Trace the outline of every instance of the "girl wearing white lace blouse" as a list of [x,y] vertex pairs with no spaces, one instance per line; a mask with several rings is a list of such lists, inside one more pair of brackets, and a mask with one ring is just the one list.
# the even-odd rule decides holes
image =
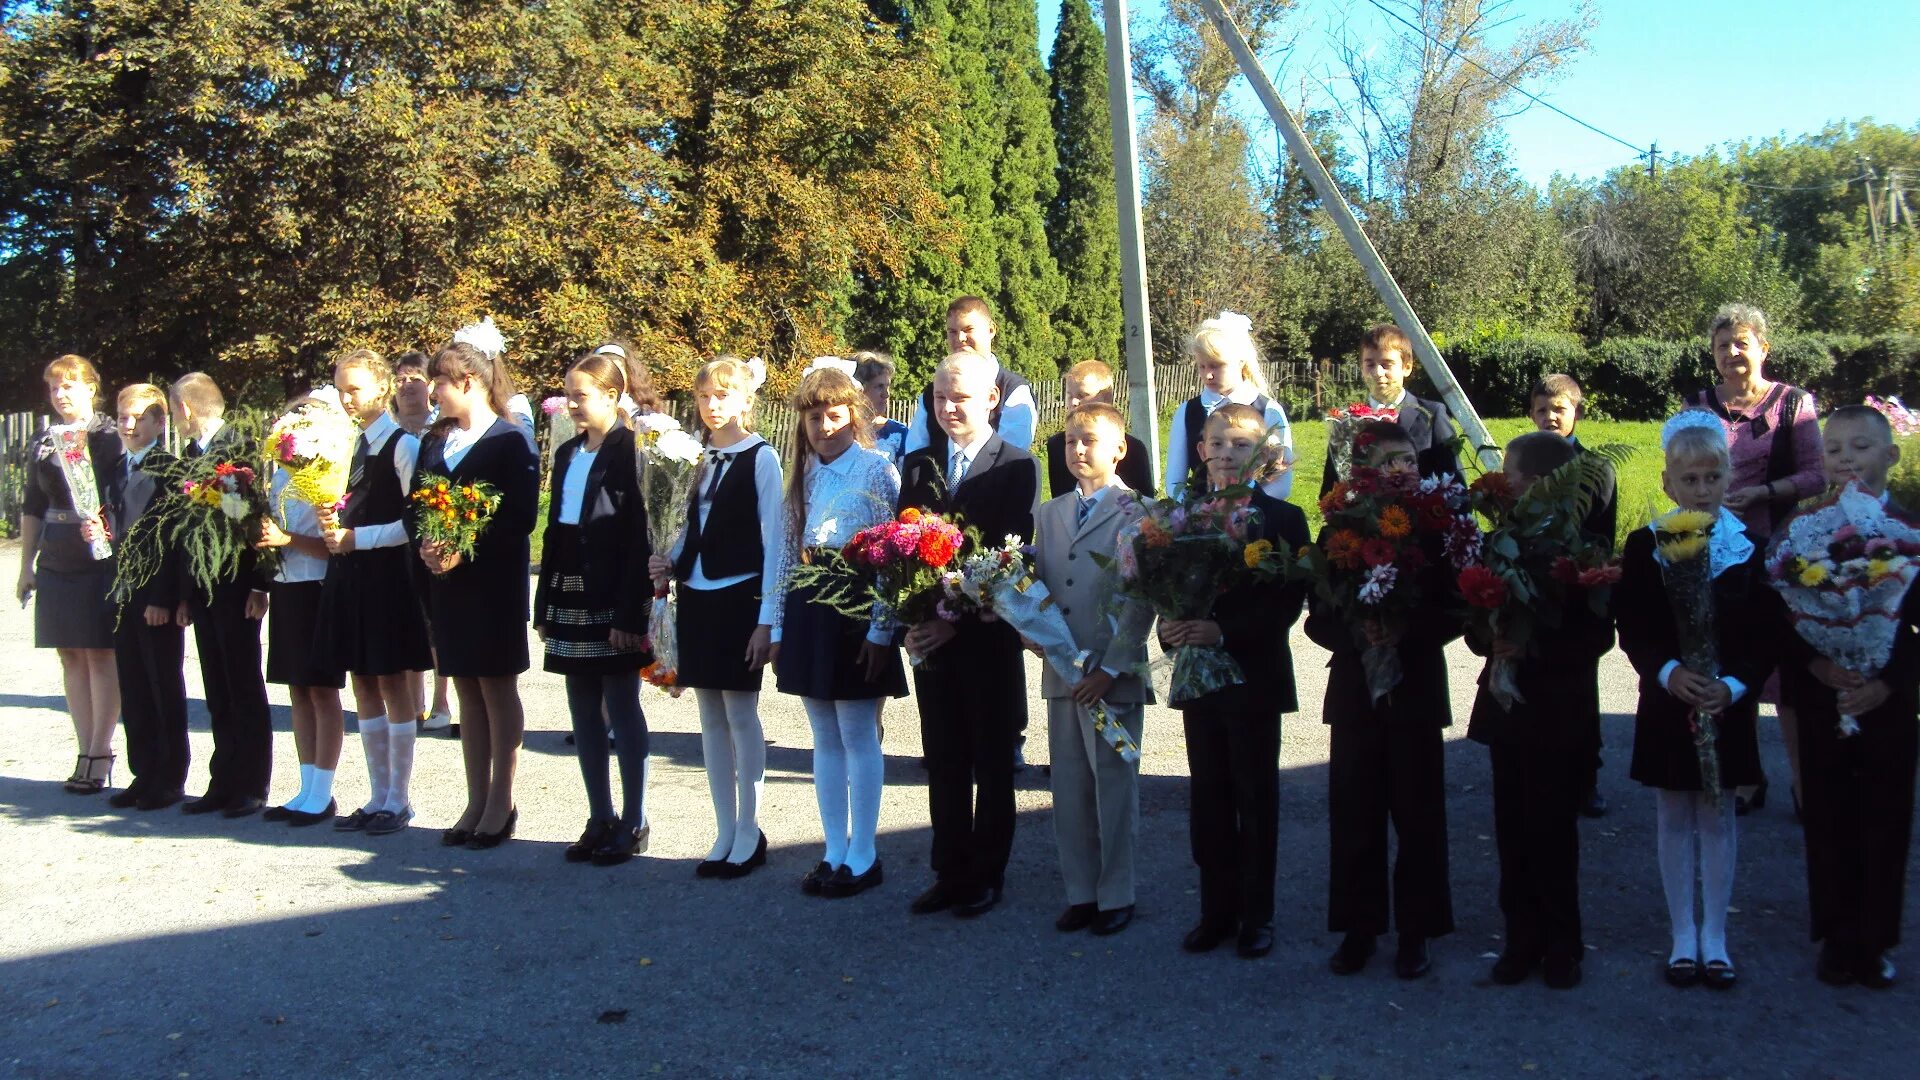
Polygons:
[[[814,587],[786,588],[773,632],[782,649],[776,665],[778,690],[802,698],[813,732],[815,789],[826,841],[822,860],[801,880],[802,891],[812,896],[849,897],[881,883],[883,871],[875,847],[884,766],[877,719],[883,698],[905,696],[905,676],[891,630],[877,606],[870,619],[855,619],[814,601]],[[853,362],[822,357],[803,378],[791,403],[796,419],[786,505],[781,581],[788,581],[792,566],[817,552],[840,549],[857,531],[892,518],[899,491],[899,475],[886,454],[872,447],[871,405],[850,372]]]

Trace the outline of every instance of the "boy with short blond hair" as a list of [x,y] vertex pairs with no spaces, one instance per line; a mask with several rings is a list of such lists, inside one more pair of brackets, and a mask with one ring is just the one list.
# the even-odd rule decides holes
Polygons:
[[[1113,405],[1115,374],[1109,365],[1097,359],[1087,359],[1072,365],[1063,375],[1065,402],[1069,411],[1091,402]],[[1150,457],[1143,442],[1124,431],[1125,420],[1122,416],[1124,452],[1117,467],[1117,476],[1133,491],[1150,497],[1155,494]],[[1063,431],[1049,437],[1045,445],[1049,491],[1052,496],[1058,497],[1074,490],[1077,482],[1074,474],[1068,467],[1065,447],[1066,437]]]

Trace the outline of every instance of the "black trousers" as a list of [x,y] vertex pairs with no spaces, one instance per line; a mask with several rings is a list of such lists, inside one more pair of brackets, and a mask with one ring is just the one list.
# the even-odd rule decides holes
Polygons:
[[207,796],[217,798],[266,798],[271,770],[272,736],[270,713],[264,681],[260,638],[261,620],[245,618],[245,606],[248,590],[243,586],[228,586],[217,591],[211,604],[196,605],[193,627],[199,655],[213,741]]
[[1812,938],[1846,949],[1877,953],[1894,948],[1899,942],[1913,815],[1917,755],[1920,751],[1920,729],[1911,713],[1898,716],[1897,709],[1885,708],[1860,718],[1861,733],[1844,739],[1836,735],[1837,716],[1830,710],[1799,712],[1804,822]]
[[1243,685],[1221,690],[1182,710],[1190,777],[1190,842],[1193,859],[1199,870],[1202,920],[1217,926],[1261,927],[1273,922],[1277,851],[1278,771],[1281,713],[1260,700],[1272,698]]
[[1331,724],[1329,798],[1331,867],[1329,929],[1337,933],[1384,934],[1389,928],[1388,823],[1399,839],[1392,870],[1392,904],[1400,934],[1436,938],[1454,929],[1449,883],[1444,791],[1444,740],[1438,726],[1393,724],[1376,714]]
[[135,779],[129,788],[156,794],[184,790],[190,760],[186,691],[183,672],[185,629],[172,623],[153,628],[144,622],[144,606],[123,609],[114,637],[115,662],[119,681],[128,766]]
[[1578,959],[1584,954],[1578,891],[1578,805],[1592,762],[1591,750],[1497,744],[1490,747],[1495,833],[1500,869],[1499,897],[1509,946],[1536,957]]
[[931,867],[939,881],[962,889],[1002,886],[1015,828],[1013,769],[1015,745],[1025,714],[1023,657],[1016,637],[997,628],[970,627],[915,668],[915,682],[927,768],[932,836]]

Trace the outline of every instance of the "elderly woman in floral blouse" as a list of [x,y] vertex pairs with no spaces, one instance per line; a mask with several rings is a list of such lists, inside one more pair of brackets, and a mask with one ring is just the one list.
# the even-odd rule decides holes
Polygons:
[[[1821,494],[1826,487],[1821,436],[1812,394],[1802,389],[1765,378],[1764,366],[1770,352],[1766,315],[1751,305],[1733,304],[1720,308],[1709,327],[1712,357],[1721,382],[1686,398],[1686,405],[1713,410],[1727,426],[1733,472],[1724,505],[1745,523],[1750,537],[1762,547],[1800,500]],[[1793,776],[1793,795],[1797,814],[1800,772],[1796,720],[1790,708],[1779,708],[1781,728]],[[1764,777],[1759,787],[1735,797],[1738,813],[1764,806],[1767,787]],[[1777,677],[1769,680],[1762,701],[1778,701]]]

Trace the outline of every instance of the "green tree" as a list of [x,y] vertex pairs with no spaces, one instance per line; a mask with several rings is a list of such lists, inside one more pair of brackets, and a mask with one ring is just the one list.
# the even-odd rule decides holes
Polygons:
[[1052,124],[1056,149],[1058,190],[1047,215],[1047,231],[1053,253],[1067,286],[1066,299],[1055,320],[1065,361],[1096,358],[1119,362],[1123,322],[1120,299],[1120,256],[1105,43],[1087,0],[1063,0],[1049,67],[1052,83]]

